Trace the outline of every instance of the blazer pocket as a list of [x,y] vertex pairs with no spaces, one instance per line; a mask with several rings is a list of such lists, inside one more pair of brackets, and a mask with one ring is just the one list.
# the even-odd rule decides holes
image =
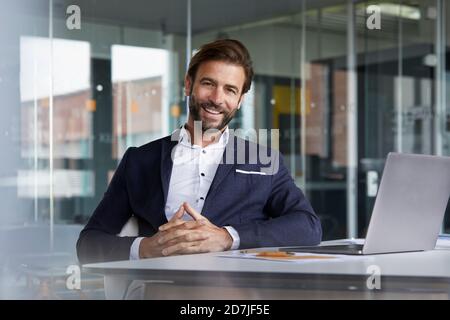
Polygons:
[[235,169],[236,173],[244,174],[249,175],[267,175],[267,173],[258,171],[245,171],[247,170]]

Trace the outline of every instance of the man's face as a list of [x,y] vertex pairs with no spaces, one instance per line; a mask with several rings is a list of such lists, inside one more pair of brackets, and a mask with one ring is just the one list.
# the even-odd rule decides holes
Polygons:
[[208,61],[203,63],[198,67],[194,82],[187,76],[185,80],[185,94],[189,96],[189,121],[193,122],[198,121],[202,121],[202,130],[215,129],[222,130],[231,120],[239,108],[242,101],[242,90],[245,80],[245,73],[243,67],[221,61]]

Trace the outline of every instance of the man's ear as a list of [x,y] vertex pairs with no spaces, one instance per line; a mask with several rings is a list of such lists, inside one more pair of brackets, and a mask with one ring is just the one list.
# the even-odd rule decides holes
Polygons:
[[190,76],[188,75],[186,75],[184,81],[184,90],[185,96],[189,96],[191,92],[192,80]]

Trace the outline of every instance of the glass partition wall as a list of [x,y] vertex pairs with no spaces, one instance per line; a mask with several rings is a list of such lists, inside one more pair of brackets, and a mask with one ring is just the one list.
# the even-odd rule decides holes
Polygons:
[[[1,194],[0,235],[0,298],[45,298],[49,296],[71,299],[103,297],[101,280],[82,275],[82,290],[71,290],[67,285],[67,266],[76,265],[75,243],[79,233],[101,198],[126,148],[141,145],[168,134],[185,122],[187,113],[183,81],[189,58],[202,43],[226,37],[239,39],[249,48],[254,63],[255,77],[243,105],[230,125],[249,139],[255,139],[259,130],[279,130],[271,144],[281,151],[294,180],[306,194],[323,223],[324,240],[365,236],[387,153],[391,151],[430,154],[449,155],[450,112],[448,106],[447,38],[450,34],[447,18],[450,10],[443,0],[411,1],[307,1],[231,0],[227,2],[199,0],[159,2],[134,0],[124,2],[47,0],[10,2],[1,0],[0,25],[0,89],[2,112],[0,138],[3,156],[0,179]],[[46,273],[40,276],[35,270],[44,262]],[[450,229],[448,213],[443,226],[443,233]]]

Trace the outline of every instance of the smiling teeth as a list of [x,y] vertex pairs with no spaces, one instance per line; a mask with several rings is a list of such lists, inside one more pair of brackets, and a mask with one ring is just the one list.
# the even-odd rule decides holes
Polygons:
[[208,112],[216,115],[220,114],[220,112],[216,111],[206,107],[203,108]]

